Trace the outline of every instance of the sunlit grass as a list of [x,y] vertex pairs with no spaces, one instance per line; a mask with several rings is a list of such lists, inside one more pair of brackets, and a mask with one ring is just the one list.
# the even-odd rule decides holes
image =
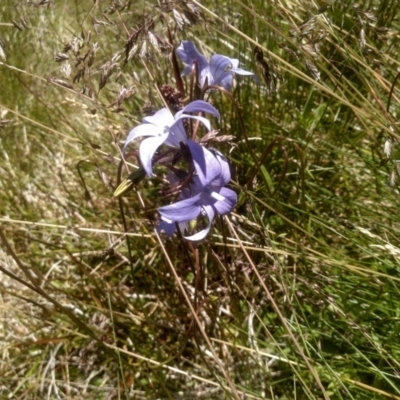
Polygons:
[[[255,399],[400,399],[399,368],[400,353],[398,203],[398,106],[399,26],[397,1],[353,2],[225,2],[218,5],[196,0],[166,4],[125,2],[57,2],[41,5],[0,5],[0,46],[0,220],[2,236],[0,259],[0,393],[3,398],[34,399],[107,398],[168,399],[212,398]],[[182,39],[191,39],[206,54],[220,53],[239,58],[242,66],[259,74],[261,86],[246,78],[238,79],[232,95],[237,104],[216,91],[210,98],[221,113],[220,135],[234,135],[234,141],[214,145],[230,157],[235,171],[232,186],[240,196],[235,213],[216,222],[210,238],[195,249],[176,238],[168,240],[155,234],[162,181],[145,179],[124,197],[113,198],[114,190],[138,163],[132,155],[122,167],[120,149],[128,131],[148,113],[164,106],[159,89],[162,84],[176,85],[170,58],[169,34],[176,47]],[[128,42],[136,29],[137,42]]]

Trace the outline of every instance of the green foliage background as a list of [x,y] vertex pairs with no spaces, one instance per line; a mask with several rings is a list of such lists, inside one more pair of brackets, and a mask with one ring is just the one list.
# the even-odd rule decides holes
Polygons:
[[[18,1],[5,0],[0,7],[0,396],[11,399],[296,399],[400,399],[399,232],[398,154],[399,70],[399,6],[397,0],[331,1],[197,1]],[[250,79],[237,79],[233,99],[214,92],[210,98],[223,117],[213,125],[223,135],[233,135],[233,141],[212,144],[229,156],[235,170],[232,186],[240,196],[238,206],[229,218],[218,220],[208,240],[195,248],[176,238],[169,240],[154,233],[163,180],[145,180],[122,198],[113,198],[113,190],[129,171],[120,168],[121,146],[128,132],[148,113],[164,106],[158,88],[164,84],[175,86],[169,34],[175,47],[184,39],[192,40],[206,56],[217,53],[239,58],[243,68],[256,72],[262,82],[259,87]],[[137,167],[135,157],[128,158],[130,173]]]

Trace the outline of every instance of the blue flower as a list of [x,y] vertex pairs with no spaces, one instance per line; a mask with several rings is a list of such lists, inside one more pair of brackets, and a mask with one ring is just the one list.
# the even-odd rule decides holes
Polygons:
[[239,61],[222,55],[216,54],[212,56],[209,63],[206,59],[197,49],[193,43],[189,41],[182,41],[181,45],[176,50],[177,55],[185,65],[182,75],[185,76],[190,74],[194,63],[196,62],[197,64],[198,77],[200,85],[203,88],[206,84],[211,85],[220,85],[230,92],[232,85],[234,73],[241,75],[252,76],[257,80],[257,79],[254,73],[238,68]]
[[196,219],[201,215],[206,216],[208,220],[208,224],[206,228],[195,234],[190,236],[184,236],[185,239],[192,241],[199,241],[205,238],[210,231],[212,222],[216,215],[224,215],[230,213],[237,203],[237,196],[235,192],[230,189],[224,187],[229,181],[231,177],[228,161],[222,154],[214,150],[213,152],[205,148],[192,140],[188,140],[187,143],[191,153],[196,173],[188,187],[184,188],[180,195],[180,201],[157,209],[161,215],[161,221],[158,227],[159,231],[164,230],[167,236],[171,236],[175,231],[176,223],[180,224],[181,230],[185,230],[189,222]]
[[153,116],[145,117],[142,124],[131,130],[124,144],[123,153],[130,142],[139,137],[145,136],[147,138],[141,142],[139,150],[139,156],[144,169],[149,176],[152,177],[152,159],[159,146],[163,144],[173,147],[179,148],[180,142],[186,143],[187,139],[186,133],[182,121],[185,118],[190,118],[198,120],[204,124],[209,131],[211,128],[210,123],[206,118],[199,116],[194,116],[186,113],[193,113],[206,112],[219,118],[220,116],[217,110],[211,105],[205,101],[201,100],[191,102],[174,116],[166,107],[155,113]]

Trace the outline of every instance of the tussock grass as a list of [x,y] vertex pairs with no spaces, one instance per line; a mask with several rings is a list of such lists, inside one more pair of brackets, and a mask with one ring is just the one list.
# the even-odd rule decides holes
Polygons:
[[[1,228],[0,277],[0,391],[2,399],[103,399],[122,398],[149,399],[399,399],[399,306],[398,127],[399,7],[396,1],[343,2],[242,2],[238,0],[216,4],[193,0],[157,4],[150,2],[36,2],[0,5],[0,214]],[[175,46],[183,39],[192,39],[205,54],[220,53],[239,58],[244,68],[257,72],[262,84],[238,78],[233,94],[238,107],[226,96],[213,92],[211,100],[221,112],[220,135],[234,135],[234,141],[214,144],[229,155],[235,170],[232,186],[240,196],[238,206],[230,217],[217,221],[209,240],[195,248],[176,238],[168,240],[154,233],[163,181],[146,179],[118,200],[112,196],[114,189],[138,164],[131,154],[123,166],[120,149],[129,129],[163,105],[161,84],[175,86],[169,34]]]

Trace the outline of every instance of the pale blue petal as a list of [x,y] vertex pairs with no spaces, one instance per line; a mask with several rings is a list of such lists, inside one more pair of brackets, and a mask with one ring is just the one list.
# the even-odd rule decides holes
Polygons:
[[218,178],[212,182],[213,186],[217,186],[221,187],[226,185],[230,181],[231,177],[230,167],[228,161],[224,155],[218,151],[214,149],[210,149],[213,153],[219,162],[221,166],[221,172]]
[[168,133],[158,136],[150,137],[142,141],[140,145],[139,153],[141,162],[145,170],[149,177],[152,177],[152,159],[159,146],[162,145],[167,138],[168,137]]
[[187,144],[190,149],[194,165],[199,179],[203,187],[207,187],[210,183],[220,176],[221,172],[221,165],[213,153],[206,149],[206,148],[191,140],[188,140]]
[[244,76],[252,76],[252,77],[259,86],[261,84],[260,80],[257,75],[249,71],[244,70],[240,68],[233,68],[232,71],[236,74]]
[[193,176],[191,182],[190,186],[190,190],[192,194],[192,196],[196,194],[200,193],[204,191],[204,186],[200,180],[198,176]]
[[190,66],[185,66],[184,70],[182,71],[181,76],[186,76],[190,74],[192,70],[192,67]]
[[235,68],[237,69],[232,69],[232,71],[236,74],[247,76],[254,76],[255,74],[249,71],[244,70],[240,68]]
[[167,145],[172,147],[179,148],[180,141],[181,142],[186,143],[187,139],[186,131],[185,130],[181,119],[177,119],[169,128],[169,133],[168,138],[165,143]]
[[124,153],[126,148],[130,142],[131,142],[137,138],[143,136],[155,136],[162,132],[157,126],[150,124],[142,124],[138,126],[131,130],[125,142],[123,149],[123,153]]
[[166,108],[163,108],[155,113],[154,115],[146,117],[142,120],[145,122],[156,125],[162,128],[172,125],[174,121],[174,118],[170,110]]
[[220,189],[218,194],[223,196],[225,199],[221,201],[217,201],[213,203],[213,207],[215,207],[216,212],[220,215],[224,215],[228,214],[233,210],[236,205],[237,201],[237,197],[236,193],[232,190],[228,188],[222,188]]
[[226,89],[229,93],[230,92],[233,84],[233,75],[231,71],[227,71],[221,76],[220,81],[218,84],[219,85]]
[[183,76],[189,74],[191,70],[191,67],[196,60],[199,73],[209,65],[205,57],[199,52],[194,44],[190,41],[184,40],[178,48],[176,49],[176,53],[183,63],[187,65],[190,69],[186,68],[183,72]]
[[184,234],[182,233],[189,229],[189,222],[191,221],[185,221],[187,222],[182,222],[178,223],[179,229],[182,234]]
[[176,114],[175,118],[181,114],[179,113],[200,112],[204,112],[212,115],[220,119],[220,115],[217,109],[214,107],[209,103],[203,100],[196,100],[190,103],[179,112]]
[[197,242],[202,240],[207,236],[210,231],[213,219],[214,219],[215,213],[212,207],[210,206],[206,206],[202,208],[204,210],[206,214],[208,219],[208,223],[206,228],[200,231],[193,235],[189,236],[184,236],[185,239],[189,241]]
[[[202,122],[206,127],[209,131],[211,129],[211,125],[208,119],[207,119],[203,117],[190,115],[188,114],[183,114],[180,112],[179,112],[180,114],[178,115],[177,120],[188,118],[198,120]],[[173,129],[173,127],[171,127],[171,132]]]
[[237,74],[242,75],[246,75],[250,76],[255,74],[253,73],[245,70],[238,67],[239,65],[239,60],[237,59],[230,59],[231,65],[231,71]]
[[158,208],[158,210],[162,217],[170,221],[179,222],[183,222],[190,221],[197,218],[201,211],[200,200],[200,194],[193,197],[179,201],[170,205]]
[[176,227],[176,225],[175,223],[171,223],[161,220],[161,221],[157,227],[157,232],[159,232],[163,231],[166,233],[167,237],[171,237],[175,231]]
[[208,234],[211,228],[211,221],[207,226],[206,228],[195,234],[190,236],[183,236],[184,239],[193,242],[198,242],[204,240],[205,238]]
[[234,59],[230,58],[231,65],[231,69],[235,71],[238,67],[239,63],[239,60],[238,59]]
[[[252,77],[259,86],[261,84],[260,80],[257,75],[256,76],[253,72],[247,71],[241,68],[238,68],[238,61],[237,63],[237,64],[232,66],[232,72],[239,75],[246,76],[252,76]],[[235,60],[237,61],[239,60]]]
[[241,75],[248,76],[253,76],[258,83],[258,79],[254,73],[245,70],[238,67],[239,63],[239,59],[232,59],[225,56],[219,55],[214,55],[210,61],[210,65],[211,73],[214,78],[214,84],[222,86],[227,90],[230,91],[232,86],[234,73]]
[[215,211],[213,207],[211,206],[206,206],[208,205],[204,206],[203,205],[203,210],[204,210],[210,223],[214,220],[215,216]]
[[213,85],[214,83],[214,78],[212,74],[209,66],[208,66],[200,71],[199,82],[201,88],[203,88],[207,82],[207,85]]
[[229,58],[225,56],[217,54],[216,54],[211,57],[210,62],[210,72],[213,77],[215,86],[216,85],[220,85],[222,80],[228,74],[226,73],[231,74],[230,68],[231,70],[232,66],[232,60]]

